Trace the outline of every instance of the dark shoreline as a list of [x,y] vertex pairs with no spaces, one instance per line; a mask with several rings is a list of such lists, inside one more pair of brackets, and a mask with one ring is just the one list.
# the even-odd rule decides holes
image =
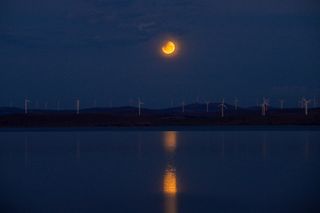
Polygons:
[[176,127],[188,129],[189,128],[215,128],[219,127],[223,128],[238,127],[253,127],[257,128],[264,127],[285,127],[289,126],[294,127],[302,127],[309,128],[315,126],[320,127],[320,114],[318,110],[313,112],[306,116],[301,113],[295,113],[271,112],[266,116],[262,116],[258,113],[234,114],[226,115],[224,118],[220,117],[216,114],[195,113],[173,114],[146,114],[140,117],[136,115],[136,113],[117,114],[109,113],[84,113],[80,114],[70,113],[37,113],[1,115],[0,118],[0,129],[33,128],[68,128],[117,128],[121,129],[126,128],[164,128],[173,129]]
[[224,126],[159,126],[137,127],[139,126],[133,127],[26,127],[28,128],[22,127],[0,128],[0,133],[13,132],[77,132],[79,131],[83,132],[87,132],[120,131],[118,132],[125,131],[151,131],[149,132],[156,131],[216,131],[228,131],[232,132],[239,131],[320,131],[320,125],[308,125],[310,126],[302,125],[276,125],[272,126],[242,125]]

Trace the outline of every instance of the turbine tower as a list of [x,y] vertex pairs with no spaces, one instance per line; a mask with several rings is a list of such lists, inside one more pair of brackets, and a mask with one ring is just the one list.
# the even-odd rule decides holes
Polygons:
[[78,98],[76,101],[76,114],[79,114],[80,110],[80,101]]
[[300,108],[303,109],[304,107],[304,100],[305,98],[303,96],[299,102]]
[[284,106],[284,102],[286,102],[282,99],[280,99],[280,109],[283,110]]
[[235,98],[234,103],[235,110],[238,110],[238,102],[239,102],[237,98]]
[[208,114],[209,110],[209,107],[210,101],[206,101],[205,104],[206,102],[206,111]]
[[140,118],[141,114],[141,105],[145,104],[142,102],[141,102],[140,98],[138,98],[138,115]]
[[312,101],[309,99],[305,99],[304,97],[303,102],[303,104],[306,117],[308,114],[308,104]]
[[183,100],[182,105],[182,113],[186,112],[185,111],[185,102]]
[[267,106],[268,108],[269,103],[268,99],[264,98],[263,97],[263,101],[261,105],[261,111],[262,109],[261,113],[262,111],[262,116],[266,116],[266,113],[268,109]]
[[25,98],[24,104],[24,108],[25,114],[28,114],[28,105],[30,102],[30,100],[26,99]]
[[58,99],[57,104],[57,111],[60,111],[60,101]]
[[224,100],[223,98],[221,104],[217,105],[220,107],[221,112],[221,116],[223,119],[224,115],[224,109],[227,108],[224,102]]

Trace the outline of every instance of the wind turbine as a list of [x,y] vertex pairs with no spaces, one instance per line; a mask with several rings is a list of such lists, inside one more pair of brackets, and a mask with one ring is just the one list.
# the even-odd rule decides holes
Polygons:
[[80,108],[80,101],[78,98],[76,101],[76,114],[79,114]]
[[264,98],[263,97],[263,101],[261,105],[262,109],[261,107],[262,112],[262,116],[266,116],[267,108],[269,104],[269,103],[268,99]]
[[135,105],[134,102],[135,101],[131,98],[128,100],[129,106],[131,106]]
[[280,99],[280,109],[283,110],[284,106],[284,102],[286,102],[282,99]]
[[26,99],[25,98],[24,104],[24,108],[25,114],[28,114],[28,105],[30,102],[30,100]]
[[308,99],[303,98],[303,102],[305,114],[307,117],[308,113],[308,105],[311,101],[312,100]]
[[58,99],[57,104],[57,111],[60,111],[60,101]]
[[141,102],[140,98],[138,98],[138,115],[140,118],[141,114],[141,105],[145,104],[142,102]]
[[182,105],[182,113],[186,112],[185,111],[185,102],[183,100]]
[[224,102],[224,99],[222,99],[222,103],[218,105],[220,107],[221,111],[221,116],[223,119],[224,115],[224,109],[227,108]]
[[304,109],[302,108],[304,108],[304,100],[305,98],[303,96],[299,102],[300,108]]
[[206,111],[208,114],[209,110],[209,107],[210,101],[206,101],[205,104],[206,102]]
[[235,110],[238,110],[238,100],[239,99],[235,98],[234,103]]

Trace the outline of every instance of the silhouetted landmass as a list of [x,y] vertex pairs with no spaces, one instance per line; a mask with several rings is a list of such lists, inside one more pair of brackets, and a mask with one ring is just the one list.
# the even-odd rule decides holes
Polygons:
[[222,118],[218,103],[210,104],[209,112],[206,112],[206,104],[192,104],[184,106],[184,112],[182,112],[182,107],[176,107],[164,109],[149,109],[143,108],[141,116],[138,116],[138,109],[135,107],[96,108],[81,109],[79,115],[73,110],[63,110],[59,111],[53,110],[30,110],[25,114],[24,109],[16,108],[0,108],[0,127],[4,128],[9,127],[97,127],[120,126],[193,126],[228,125],[320,125],[320,108],[309,109],[308,117],[304,114],[304,109],[298,108],[285,109],[271,108],[268,109],[266,116],[261,116],[261,109],[257,107],[241,108],[236,109],[231,105],[226,105],[225,114]]

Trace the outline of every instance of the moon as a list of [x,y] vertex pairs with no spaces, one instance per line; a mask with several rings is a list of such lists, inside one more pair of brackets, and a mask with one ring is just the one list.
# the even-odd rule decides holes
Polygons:
[[162,52],[166,55],[171,55],[175,52],[176,48],[176,46],[174,42],[172,41],[167,41],[162,47]]

